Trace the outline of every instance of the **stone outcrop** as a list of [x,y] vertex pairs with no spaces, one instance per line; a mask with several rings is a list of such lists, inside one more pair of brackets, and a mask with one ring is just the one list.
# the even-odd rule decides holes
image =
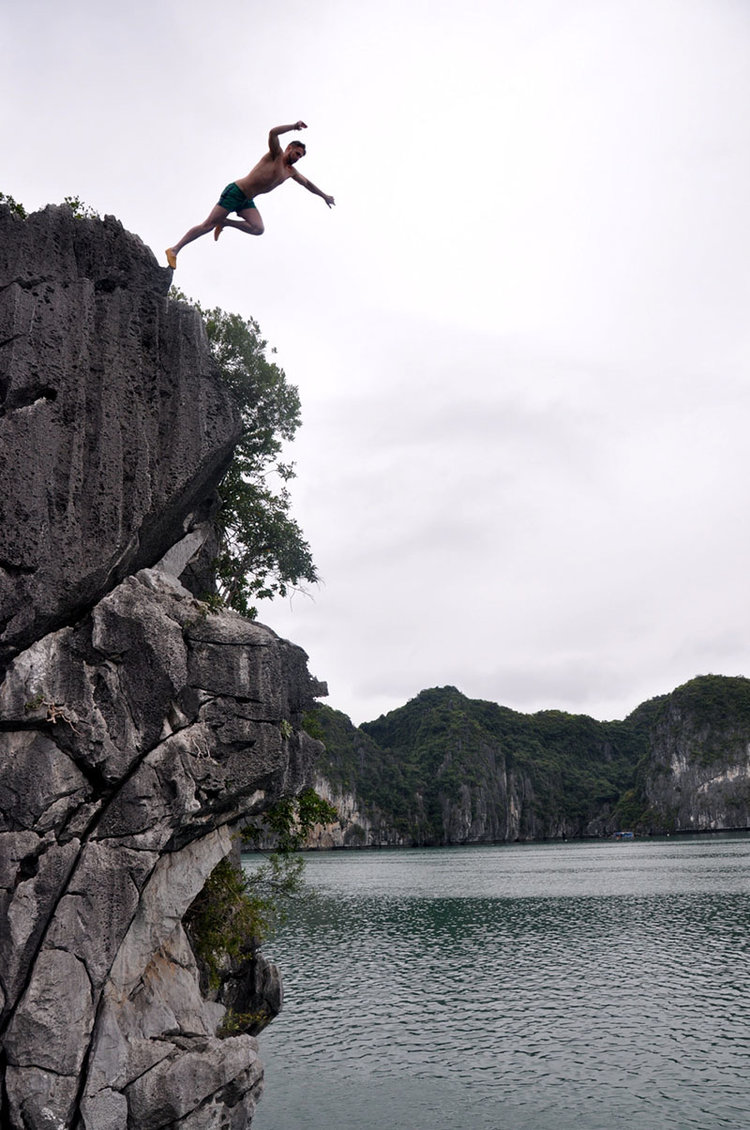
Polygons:
[[750,827],[750,683],[744,678],[708,676],[685,684],[664,698],[650,728],[650,757],[643,774],[642,790],[649,805],[642,826],[653,832],[701,832]]
[[21,221],[0,205],[0,479],[0,662],[52,629],[72,621],[122,578],[155,561],[203,518],[241,429],[227,389],[217,380],[200,319],[190,307],[166,300],[172,272],[158,267],[152,254],[111,216],[101,221],[77,218],[69,207],[50,207]]
[[[21,222],[0,205],[0,464],[5,485],[0,504],[0,1030],[0,1125],[9,1130],[201,1130],[248,1127],[263,1083],[255,1039],[246,1032],[219,1038],[225,1007],[202,997],[196,961],[181,920],[216,864],[230,852],[241,823],[309,782],[319,745],[300,730],[301,715],[325,689],[310,677],[302,650],[229,611],[213,612],[181,583],[209,533],[217,487],[239,432],[238,415],[214,369],[200,319],[193,310],[166,297],[171,275],[116,220],[78,220],[68,208],[50,208]],[[258,964],[247,992],[280,991],[275,972]]]

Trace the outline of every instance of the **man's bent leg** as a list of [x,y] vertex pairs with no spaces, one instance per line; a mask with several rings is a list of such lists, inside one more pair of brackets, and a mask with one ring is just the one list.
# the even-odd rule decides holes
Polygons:
[[217,224],[214,230],[214,239],[217,240],[224,227],[232,227],[239,231],[258,236],[263,234],[264,230],[264,224],[256,206],[250,208],[244,209],[238,213],[242,217],[240,221],[225,219]]
[[250,234],[261,236],[265,230],[262,218],[256,206],[245,209],[238,213],[240,215]]
[[169,265],[174,269],[176,265],[176,256],[184,246],[206,234],[218,224],[222,223],[228,214],[228,210],[217,203],[213,208],[204,222],[189,229],[179,242],[172,247],[167,249],[166,253]]

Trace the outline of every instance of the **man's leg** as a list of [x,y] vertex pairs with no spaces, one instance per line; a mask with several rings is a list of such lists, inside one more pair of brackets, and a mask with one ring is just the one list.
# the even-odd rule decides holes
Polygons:
[[257,236],[262,235],[265,229],[263,221],[257,208],[254,206],[250,208],[244,209],[238,213],[242,219],[238,221],[226,219],[224,219],[215,224],[214,233],[214,240],[218,239],[223,228],[227,226],[232,227],[240,231]]
[[169,265],[174,269],[176,265],[176,256],[184,246],[206,234],[218,225],[222,224],[228,214],[228,210],[217,203],[213,208],[204,222],[189,229],[178,243],[165,251]]

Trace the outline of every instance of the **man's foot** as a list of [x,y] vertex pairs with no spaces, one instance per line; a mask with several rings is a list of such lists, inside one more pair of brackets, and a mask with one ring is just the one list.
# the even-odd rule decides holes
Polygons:
[[167,258],[168,264],[171,269],[175,271],[177,263],[176,255],[172,248],[168,248],[165,253]]
[[224,224],[218,224],[214,229],[213,236],[214,240],[217,241],[223,229]]

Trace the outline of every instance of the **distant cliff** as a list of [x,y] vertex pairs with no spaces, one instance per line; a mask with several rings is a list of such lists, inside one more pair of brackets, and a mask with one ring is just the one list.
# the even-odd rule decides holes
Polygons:
[[452,686],[424,691],[404,706],[356,729],[344,715],[322,706],[316,711],[317,731],[327,748],[318,766],[319,786],[340,809],[340,823],[318,830],[307,846],[431,845],[606,836],[624,828],[642,833],[750,828],[750,680],[706,675],[643,705],[623,721],[599,722],[586,716],[547,710],[528,716],[489,702],[468,699]]
[[[0,1124],[6,1130],[195,1130],[248,1125],[263,1083],[256,1042],[247,1030],[219,1039],[225,1006],[201,996],[198,966],[181,920],[218,862],[230,852],[240,822],[307,784],[320,746],[301,730],[301,716],[324,689],[310,677],[302,650],[231,612],[214,612],[185,586],[210,534],[217,489],[240,431],[239,416],[217,372],[197,312],[167,298],[171,274],[115,220],[78,219],[69,207],[51,207],[22,220],[0,205],[0,729]],[[254,963],[246,970],[249,989],[274,981],[273,971]]]
[[646,804],[637,822],[644,831],[701,831],[750,828],[750,680],[739,677],[706,676],[692,680],[663,698],[636,710],[633,722],[640,723],[639,711],[646,710],[645,724],[648,734],[648,756],[638,773],[635,793],[637,801]]

